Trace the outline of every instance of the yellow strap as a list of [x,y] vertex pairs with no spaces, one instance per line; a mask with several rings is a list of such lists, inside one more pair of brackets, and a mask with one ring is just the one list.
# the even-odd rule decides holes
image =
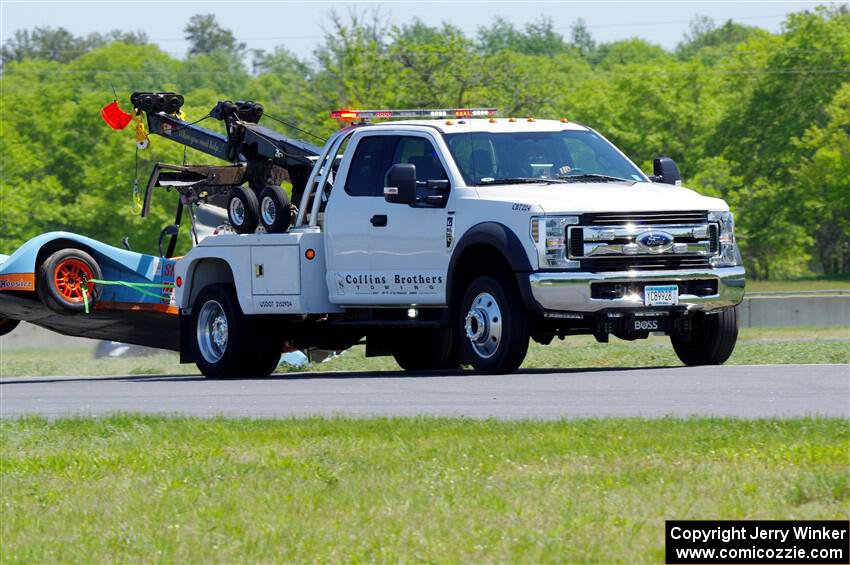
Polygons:
[[136,114],[135,117],[136,124],[135,128],[137,148],[141,149],[147,149],[149,146],[149,138],[143,121],[140,114]]

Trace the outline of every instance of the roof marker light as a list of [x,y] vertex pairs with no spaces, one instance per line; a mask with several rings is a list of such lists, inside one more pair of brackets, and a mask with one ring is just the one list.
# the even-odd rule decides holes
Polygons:
[[516,118],[513,117],[509,117],[507,121],[512,123],[517,121]]
[[532,116],[528,116],[527,118],[527,122],[535,122],[535,120]]
[[560,117],[560,122],[563,123],[567,123],[570,121],[567,118],[563,117],[561,119]]

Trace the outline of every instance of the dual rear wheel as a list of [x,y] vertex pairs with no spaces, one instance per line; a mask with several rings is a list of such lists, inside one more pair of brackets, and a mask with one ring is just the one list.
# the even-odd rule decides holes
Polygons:
[[200,292],[194,303],[191,319],[193,354],[197,365],[205,376],[213,378],[224,378],[246,376],[269,376],[278,365],[283,347],[283,337],[265,322],[244,316],[239,306],[233,285],[218,284],[206,287]]

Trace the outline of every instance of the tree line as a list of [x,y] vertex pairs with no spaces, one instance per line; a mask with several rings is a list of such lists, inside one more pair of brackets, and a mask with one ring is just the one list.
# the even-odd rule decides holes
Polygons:
[[[133,199],[134,182],[143,189],[153,162],[212,162],[211,158],[155,137],[149,150],[136,152],[131,131],[113,132],[100,120],[99,109],[116,95],[125,110],[132,90],[168,90],[185,94],[187,119],[200,120],[219,99],[250,99],[263,103],[268,114],[298,127],[297,131],[274,121],[265,124],[317,144],[338,126],[327,114],[337,108],[496,106],[504,116],[565,118],[595,127],[650,173],[652,158],[662,154],[677,160],[686,186],[727,200],[736,214],[739,241],[750,275],[759,278],[850,273],[850,11],[845,7],[821,7],[788,15],[779,34],[729,21],[719,25],[707,18],[697,18],[675,49],[669,50],[640,39],[598,43],[580,20],[564,37],[545,16],[521,27],[497,18],[470,36],[449,22],[434,27],[417,20],[390,26],[378,12],[331,15],[330,26],[310,59],[297,57],[283,45],[271,51],[251,51],[210,15],[195,15],[186,25],[189,53],[183,60],[170,56],[139,32],[120,31],[77,37],[63,29],[39,28],[17,32],[3,45],[0,84],[0,251],[8,253],[35,234],[63,228],[116,244],[128,234],[135,249],[154,250],[159,229],[172,219],[175,196],[155,196],[152,218],[140,220]],[[208,119],[203,125],[219,129],[219,123]]]

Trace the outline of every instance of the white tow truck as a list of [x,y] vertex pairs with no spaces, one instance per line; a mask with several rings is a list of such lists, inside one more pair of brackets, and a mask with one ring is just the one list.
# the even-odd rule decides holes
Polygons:
[[[531,339],[543,344],[571,335],[590,334],[605,343],[610,335],[629,340],[645,338],[654,332],[669,335],[678,357],[687,365],[723,364],[734,349],[738,331],[736,307],[744,296],[745,276],[727,203],[681,187],[677,167],[670,159],[658,158],[649,177],[596,130],[565,120],[496,118],[494,109],[338,111],[332,117],[360,121],[335,133],[323,147],[304,186],[294,219],[283,233],[246,233],[209,236],[177,262],[175,300],[180,313],[181,361],[195,362],[206,376],[267,375],[277,366],[283,342],[300,349],[344,349],[365,341],[366,356],[392,355],[404,370],[454,369],[465,363],[482,373],[513,373],[522,363]],[[255,209],[264,225],[276,224],[275,202],[262,198]],[[244,220],[243,200],[230,198],[230,219]],[[371,119],[414,118],[370,124]]]

